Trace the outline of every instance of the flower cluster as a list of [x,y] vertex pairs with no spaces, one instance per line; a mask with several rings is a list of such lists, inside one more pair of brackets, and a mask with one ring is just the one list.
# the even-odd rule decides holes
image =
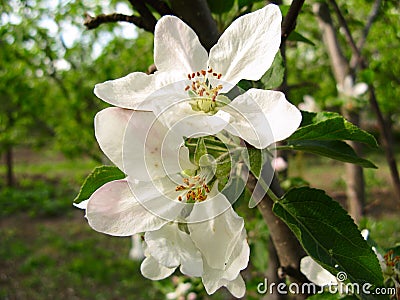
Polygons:
[[144,259],[141,266],[141,272],[145,277],[156,280],[168,277],[178,268],[182,274],[201,278],[205,288],[210,295],[224,285],[236,297],[242,297],[245,292],[245,284],[240,272],[247,267],[250,252],[243,220],[233,209],[229,199],[219,191],[214,169],[205,163],[199,164],[190,159],[189,149],[184,145],[184,137],[200,137],[218,134],[222,131],[241,138],[257,148],[264,148],[291,135],[300,124],[301,114],[280,92],[251,89],[240,95],[229,93],[241,79],[259,80],[271,65],[280,44],[281,13],[276,5],[268,5],[262,9],[238,18],[226,30],[209,53],[202,47],[195,32],[175,16],[164,16],[156,24],[154,39],[154,60],[158,71],[151,75],[135,72],[125,77],[95,85],[95,95],[114,106],[103,110],[95,116],[95,135],[101,149],[112,162],[126,174],[126,178],[109,182],[100,187],[81,207],[86,208],[86,217],[91,227],[97,231],[116,236],[131,236],[139,233],[143,234]]

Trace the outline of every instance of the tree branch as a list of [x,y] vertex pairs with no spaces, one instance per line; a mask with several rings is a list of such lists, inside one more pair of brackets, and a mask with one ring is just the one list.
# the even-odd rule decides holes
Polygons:
[[326,46],[331,63],[332,68],[335,80],[338,84],[343,84],[345,78],[349,72],[349,68],[348,63],[342,52],[340,47],[329,11],[328,7],[326,3],[315,3],[313,6],[313,10],[318,19],[318,23],[322,34],[323,41]]
[[142,0],[129,0],[129,1],[134,9],[139,13],[143,20],[145,20],[145,21],[151,30],[149,31],[154,32],[154,29],[157,22],[157,20],[146,5],[146,3]]
[[329,0],[335,12],[338,17],[340,25],[343,27],[345,35],[346,40],[350,46],[355,57],[356,62],[354,68],[358,65],[362,66],[365,63],[362,61],[362,57],[358,47],[357,46],[352,36],[349,28],[346,21],[337,4],[335,0]]
[[283,43],[294,29],[295,29],[296,25],[296,21],[299,13],[305,1],[306,0],[293,0],[288,12],[283,21],[282,26],[282,33],[281,31],[282,43]]
[[[270,234],[272,240],[279,258],[280,266],[286,276],[288,276],[291,282],[303,283],[308,282],[307,278],[300,272],[300,261],[306,254],[295,236],[286,224],[272,212],[273,200],[267,195],[265,195],[257,207],[261,213],[268,227]],[[280,198],[284,193],[276,177],[274,176],[271,183],[270,189]],[[247,186],[252,193],[254,191],[257,181],[253,174],[250,173]]]
[[175,14],[173,12],[166,2],[158,0],[146,0],[146,2],[158,12],[161,16],[166,15],[171,15]]
[[187,0],[170,0],[171,6],[176,15],[180,18],[186,23],[195,31],[199,38],[202,45],[208,50],[216,43],[220,35],[218,31],[217,25],[215,21],[212,16],[206,0],[191,0],[189,6]]
[[[357,44],[360,53],[361,53],[365,43],[371,27],[377,16],[378,16],[379,10],[382,0],[375,0],[374,4],[368,17],[367,22],[362,32],[360,39]],[[351,59],[350,64],[351,68],[353,69],[357,66],[355,65],[359,62],[355,54]]]
[[154,26],[153,29],[146,21],[146,20],[141,17],[135,16],[130,16],[122,14],[116,13],[112,13],[114,14],[101,14],[95,17],[90,16],[89,14],[85,14],[85,18],[84,23],[87,29],[94,29],[98,27],[102,24],[107,23],[119,22],[121,21],[131,23],[147,31],[153,32],[152,31],[154,30]]
[[333,7],[334,10],[338,17],[340,25],[343,27],[345,34],[346,39],[349,44],[351,47],[353,52],[359,57],[361,56],[358,48],[352,36],[349,28],[346,21],[337,4],[335,0],[329,0],[329,1]]

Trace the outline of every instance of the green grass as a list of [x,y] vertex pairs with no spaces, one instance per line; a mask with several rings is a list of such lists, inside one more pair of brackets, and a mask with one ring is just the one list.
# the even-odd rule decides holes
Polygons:
[[28,219],[24,214],[5,219],[0,229],[0,258],[0,299],[59,299],[63,297],[69,299],[117,299],[126,298],[126,295],[137,295],[136,299],[160,299],[161,296],[157,290],[153,288],[150,281],[143,280],[139,270],[139,263],[128,259],[128,253],[130,246],[130,238],[114,238],[97,233],[90,229],[84,220],[82,212],[76,212],[69,218],[49,219]]

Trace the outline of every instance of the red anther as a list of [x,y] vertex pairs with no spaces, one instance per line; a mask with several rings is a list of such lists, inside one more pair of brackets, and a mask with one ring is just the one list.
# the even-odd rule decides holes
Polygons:
[[201,73],[204,77],[206,75],[206,71],[205,70],[201,70]]
[[200,76],[200,72],[198,70],[196,74],[198,75],[196,76]]
[[191,77],[194,78],[196,74],[194,73],[192,73]]
[[190,88],[189,84],[188,86],[185,87],[185,91],[189,90]]
[[203,90],[200,90],[199,93],[200,96],[203,96]]
[[214,73],[212,74],[215,78],[218,74],[214,72]]
[[182,201],[182,197],[180,196],[178,196],[178,200],[181,201]]
[[179,191],[187,189],[183,186],[181,184],[179,187],[178,185],[175,189],[175,191]]
[[213,71],[211,67],[208,71],[208,73],[212,73]]
[[191,80],[192,79],[190,74],[188,74],[188,79]]
[[212,98],[212,101],[215,102],[216,97],[215,93]]
[[220,79],[222,76],[222,74],[218,74],[217,78]]

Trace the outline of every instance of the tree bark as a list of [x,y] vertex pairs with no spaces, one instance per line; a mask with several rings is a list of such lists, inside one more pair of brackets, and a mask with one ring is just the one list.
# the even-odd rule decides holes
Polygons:
[[218,31],[217,25],[215,21],[212,16],[206,0],[194,0],[190,1],[190,5],[188,5],[188,1],[184,0],[171,0],[170,2],[172,9],[178,17],[182,19],[186,23],[195,31],[199,38],[202,45],[208,50],[216,43],[218,39],[220,34]]
[[14,187],[15,183],[15,179],[13,169],[13,155],[12,146],[8,146],[5,152],[5,156],[7,171],[7,186],[10,187]]
[[[266,194],[257,207],[261,213],[269,229],[271,239],[275,247],[279,259],[280,271],[282,277],[288,277],[291,282],[301,284],[309,281],[307,279],[300,271],[300,261],[306,254],[295,236],[285,223],[272,212],[273,200]],[[271,184],[271,190],[280,198],[284,193],[280,186],[276,177],[274,177]],[[257,183],[257,179],[250,173],[247,185],[251,193],[253,192]],[[305,299],[307,295],[294,295],[294,299]]]
[[[346,163],[345,170],[346,168],[346,190],[348,210],[350,214],[354,220],[357,225],[364,215],[365,197],[365,183],[364,179],[363,168],[350,163]],[[343,112],[346,119],[352,123],[358,125],[359,123],[359,114],[348,110],[344,110]],[[361,155],[362,149],[361,144],[348,141],[349,145],[354,149],[357,155]]]
[[[326,3],[317,3],[313,5],[313,12],[317,17],[323,40],[326,46],[331,63],[332,70],[336,81],[338,85],[343,85],[344,81],[350,70],[348,62],[342,53],[336,34],[330,14],[329,9]],[[347,204],[349,213],[357,223],[363,215],[363,207],[365,200],[365,187],[363,171],[362,167],[352,164],[346,164],[346,187]],[[359,124],[359,115],[358,111],[354,109],[350,103],[346,103],[342,108],[342,113],[349,121],[358,126]],[[361,145],[357,145],[356,143],[349,143],[354,149],[359,156],[361,149]]]

